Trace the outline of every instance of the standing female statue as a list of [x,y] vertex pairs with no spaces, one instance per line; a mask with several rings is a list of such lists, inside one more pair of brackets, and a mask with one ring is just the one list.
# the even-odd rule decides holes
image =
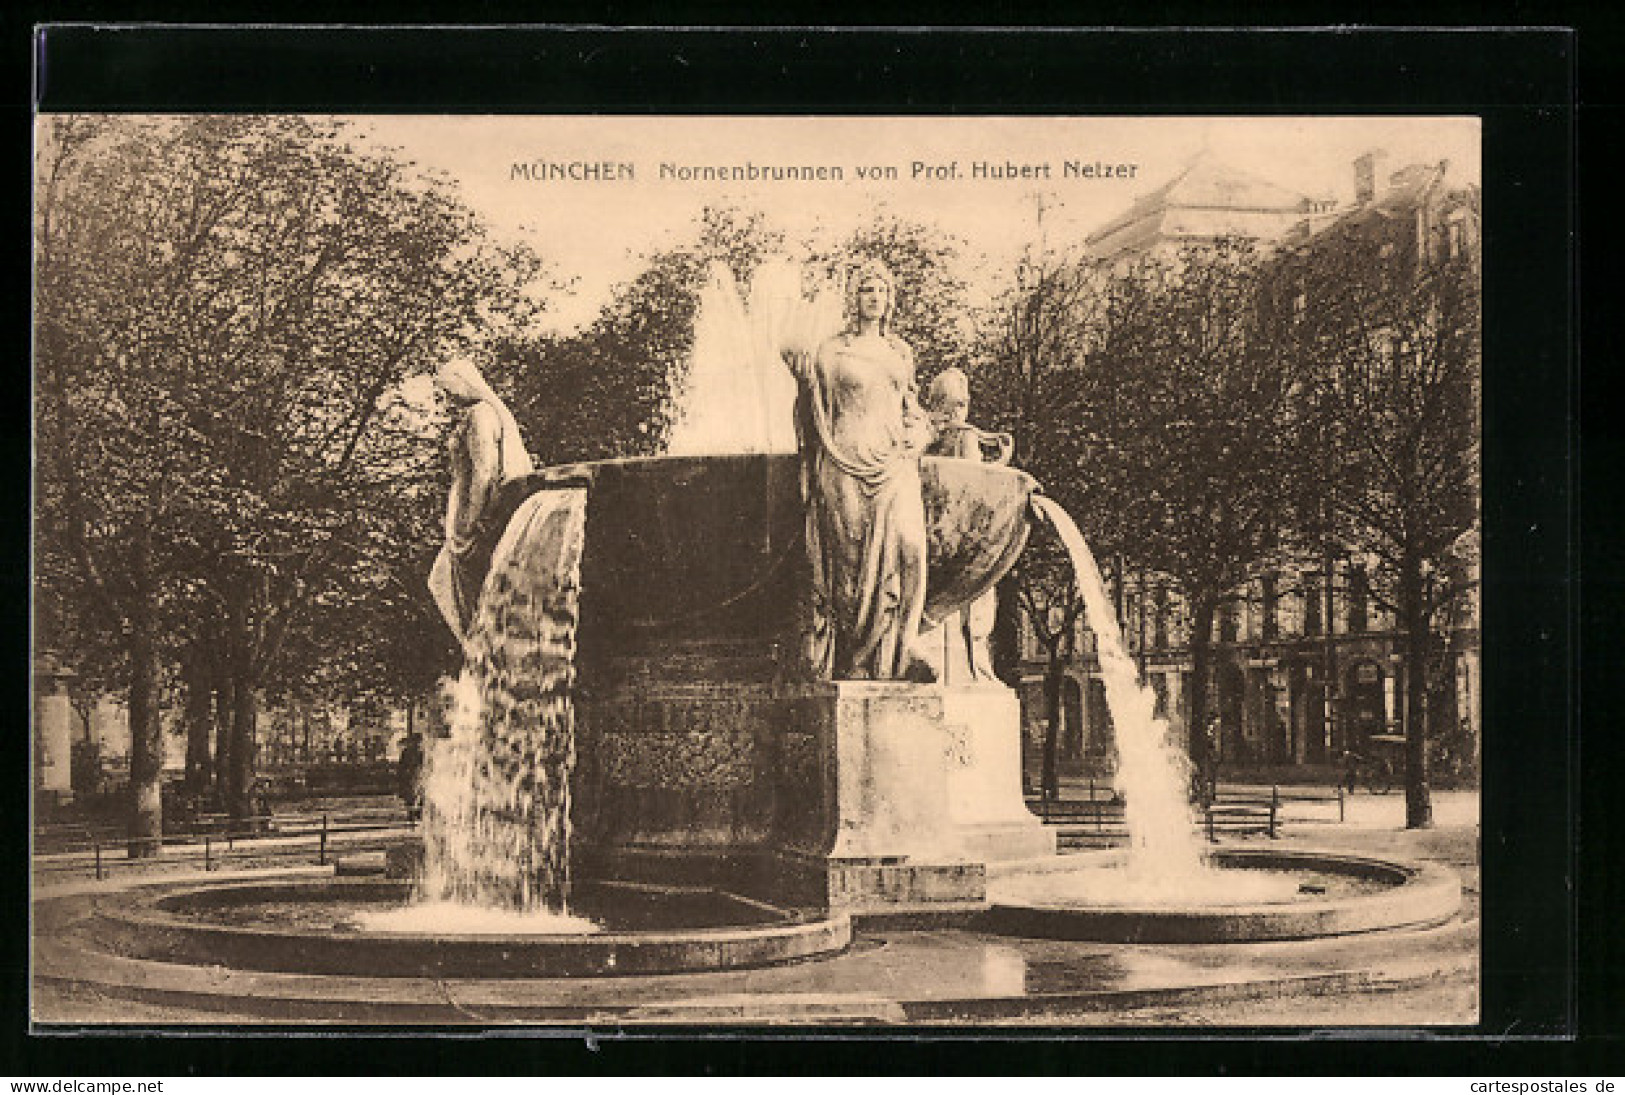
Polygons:
[[871,261],[858,268],[849,283],[852,316],[846,331],[824,342],[814,354],[787,355],[799,382],[797,415],[814,593],[813,618],[808,651],[815,672],[829,679],[930,680],[935,676],[916,651],[926,599],[927,538],[918,460],[933,432],[917,401],[914,358],[909,346],[889,330],[896,296],[892,276],[882,264]]
[[445,543],[431,571],[428,585],[442,614],[460,640],[465,639],[485,576],[490,553],[513,505],[498,503],[503,486],[530,475],[534,468],[513,416],[470,361],[453,361],[439,369],[435,384],[451,406],[452,416],[459,420],[448,441],[452,483],[445,516]]

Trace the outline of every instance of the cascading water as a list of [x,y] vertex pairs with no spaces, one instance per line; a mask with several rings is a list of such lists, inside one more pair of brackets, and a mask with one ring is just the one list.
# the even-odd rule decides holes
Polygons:
[[1155,715],[1155,694],[1140,681],[1137,668],[1125,649],[1118,623],[1096,561],[1083,537],[1066,512],[1051,499],[1035,495],[1033,505],[1057,533],[1071,560],[1089,623],[1097,641],[1097,655],[1118,746],[1117,788],[1124,798],[1126,826],[1130,835],[1129,873],[1137,884],[1155,888],[1161,882],[1184,888],[1203,866],[1195,821],[1189,801],[1189,764],[1179,743],[1169,740],[1168,722]]
[[[550,487],[529,499],[515,512],[495,550],[464,649],[465,664],[448,700],[450,736],[431,742],[422,775],[424,859],[413,904],[366,915],[363,925],[372,930],[559,933],[596,931],[592,922],[569,915],[570,782],[574,768],[574,654],[586,490]],[[748,309],[728,268],[717,262],[702,293],[688,375],[672,395],[677,407],[670,445],[671,454],[694,455],[795,451],[795,381],[781,356],[787,350],[809,352],[841,326],[840,296],[828,285],[806,295],[800,265],[771,261],[756,272]]]
[[[545,488],[520,505],[495,550],[465,649],[465,665],[452,695],[449,737],[430,742],[423,775],[425,856],[418,901],[566,918],[569,895],[570,779],[575,764],[572,698],[580,568],[587,494],[585,488]],[[591,925],[568,918],[555,930],[590,930]]]
[[1052,500],[1035,494],[1032,506],[1054,529],[1069,556],[1097,643],[1097,656],[1117,742],[1118,766],[1115,782],[1123,800],[1130,845],[1125,869],[1081,870],[1066,876],[1045,876],[1035,890],[1048,900],[1081,899],[1093,904],[1173,904],[1192,902],[1225,905],[1289,900],[1297,891],[1297,878],[1280,872],[1221,870],[1205,862],[1196,821],[1189,798],[1190,764],[1180,742],[1171,739],[1167,721],[1155,715],[1155,693],[1143,684],[1123,642],[1120,627],[1094,556],[1070,516]]

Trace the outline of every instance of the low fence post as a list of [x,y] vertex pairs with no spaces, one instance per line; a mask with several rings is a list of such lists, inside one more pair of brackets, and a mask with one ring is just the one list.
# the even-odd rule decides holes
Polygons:
[[326,860],[328,841],[328,815],[324,813],[322,816],[322,826],[320,835],[319,850],[319,865],[326,866]]
[[1213,806],[1211,800],[1206,809],[1206,813],[1207,835],[1210,843],[1216,843],[1215,827]]
[[1273,839],[1277,837],[1278,814],[1280,803],[1280,798],[1278,785],[1272,785],[1272,794],[1269,813],[1268,836]]
[[99,837],[93,841],[94,846],[95,868],[95,878],[99,881],[103,879],[102,851]]
[[209,835],[205,833],[205,860],[204,864],[206,872],[212,871],[212,843]]
[[1345,799],[1343,785],[1339,782],[1336,787],[1339,812],[1339,823],[1345,822]]

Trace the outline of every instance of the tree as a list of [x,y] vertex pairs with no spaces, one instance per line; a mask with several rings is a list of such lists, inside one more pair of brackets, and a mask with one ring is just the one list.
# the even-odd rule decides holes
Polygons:
[[1257,306],[1258,267],[1251,247],[1243,242],[1224,241],[1167,258],[1146,257],[1113,277],[1097,348],[1079,376],[1078,414],[1084,433],[1079,502],[1086,519],[1117,525],[1119,547],[1130,565],[1169,577],[1185,601],[1189,615],[1192,668],[1188,726],[1192,759],[1200,775],[1210,776],[1212,760],[1205,730],[1214,620],[1221,606],[1274,563],[1283,539],[1282,483],[1290,470],[1298,421],[1293,405],[1300,365],[1261,336]]
[[1046,653],[1043,678],[1044,736],[1041,745],[1040,786],[1042,798],[1053,801],[1059,798],[1059,745],[1064,716],[1065,671],[1077,656],[1078,622],[1085,609],[1064,555],[1051,543],[1027,547],[1011,591],[1023,610],[1025,623]]
[[[225,221],[209,242],[219,262],[189,288],[210,353],[204,359],[212,396],[223,397],[238,415],[211,414],[203,430],[218,479],[196,514],[199,546],[209,561],[207,586],[225,623],[224,650],[233,724],[226,802],[234,818],[254,816],[253,759],[259,690],[276,686],[288,637],[319,624],[362,623],[342,633],[369,642],[422,616],[410,612],[379,627],[378,609],[398,603],[380,599],[390,573],[400,571],[400,533],[416,516],[419,533],[435,501],[424,491],[425,461],[439,458],[394,395],[408,371],[469,350],[477,338],[525,327],[532,314],[525,288],[538,270],[532,256],[484,245],[481,227],[444,184],[409,177],[404,166],[387,157],[359,157],[323,132],[277,124],[243,133],[230,149],[250,165],[253,184],[241,217]],[[364,604],[362,620],[344,608]]]
[[1354,218],[1283,260],[1276,275],[1296,306],[1276,309],[1282,343],[1314,370],[1305,399],[1319,438],[1337,455],[1335,462],[1301,461],[1304,471],[1321,475],[1306,486],[1326,500],[1331,533],[1352,552],[1375,562],[1373,595],[1397,614],[1405,667],[1406,815],[1408,828],[1431,825],[1427,727],[1428,681],[1437,674],[1441,624],[1459,599],[1471,593],[1478,513],[1479,292],[1476,259],[1470,249],[1448,256],[1382,220]]
[[[105,121],[64,117],[43,126],[38,157],[35,231],[37,431],[38,572],[44,593],[62,607],[69,631],[84,636],[98,631],[112,639],[111,656],[96,657],[94,644],[84,648],[86,664],[120,676],[128,703],[131,737],[129,853],[135,858],[157,854],[161,832],[161,727],[157,709],[161,658],[158,614],[170,572],[166,548],[176,540],[187,432],[172,396],[180,366],[169,348],[170,328],[159,290],[188,258],[185,250],[166,251],[146,229],[150,217],[173,196],[172,179],[155,171],[133,193],[121,168],[143,176],[162,155],[155,133],[144,127],[125,128]],[[184,211],[192,218],[207,218],[213,211],[195,206]]]
[[[535,257],[489,246],[476,220],[441,181],[417,177],[389,154],[360,154],[344,142],[343,129],[299,118],[211,117],[54,123],[40,175],[39,314],[40,430],[52,458],[41,470],[43,576],[65,595],[117,624],[129,659],[133,786],[139,800],[156,796],[158,758],[151,695],[160,657],[184,645],[189,680],[214,696],[219,729],[213,774],[234,817],[252,818],[257,695],[281,684],[288,649],[365,590],[399,553],[395,535],[429,500],[408,487],[423,480],[425,430],[391,410],[405,374],[527,324],[534,314]],[[156,837],[156,801],[138,811],[144,836]],[[204,703],[192,701],[194,743],[201,743]]]
[[[1013,463],[1034,474],[1049,494],[1085,524],[1092,544],[1115,544],[1115,526],[1084,506],[1088,499],[1076,402],[1088,352],[1098,339],[1106,294],[1103,270],[1093,263],[1030,251],[1018,267],[1016,283],[992,308],[984,323],[974,382],[984,422],[1010,433],[1014,441]],[[1011,585],[1001,587],[1001,597],[1020,602],[1028,628],[1045,651],[1045,734],[1042,746],[1042,789],[1051,798],[1058,790],[1057,751],[1063,712],[1064,671],[1076,656],[1076,631],[1082,605],[1067,557],[1049,544],[1033,544],[1024,554]]]
[[393,455],[368,462],[389,467],[389,478],[361,516],[360,525],[345,532],[351,551],[343,576],[311,599],[302,625],[291,630],[283,646],[279,671],[267,682],[266,695],[296,710],[340,699],[377,705],[405,704],[409,712],[419,699],[433,694],[440,678],[458,666],[458,646],[425,592],[425,578],[443,538],[442,514],[448,476],[440,441],[449,424],[396,396],[388,400],[378,427]]

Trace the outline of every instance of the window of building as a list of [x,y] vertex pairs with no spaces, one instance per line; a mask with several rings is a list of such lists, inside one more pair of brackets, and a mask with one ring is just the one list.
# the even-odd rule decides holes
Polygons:
[[1153,632],[1153,644],[1156,649],[1167,649],[1169,645],[1169,609],[1167,588],[1159,585],[1155,590],[1154,599]]
[[1261,636],[1262,641],[1271,642],[1279,639],[1279,600],[1276,576],[1267,574],[1262,580],[1262,585],[1260,612]]
[[1348,628],[1349,632],[1363,632],[1369,630],[1369,581],[1364,565],[1355,564],[1350,568],[1349,581],[1348,611],[1349,615]]
[[1238,599],[1231,599],[1223,604],[1219,613],[1219,642],[1235,642],[1239,639],[1240,627],[1240,603]]
[[1321,635],[1324,630],[1322,580],[1323,576],[1317,572],[1304,574],[1304,635]]

